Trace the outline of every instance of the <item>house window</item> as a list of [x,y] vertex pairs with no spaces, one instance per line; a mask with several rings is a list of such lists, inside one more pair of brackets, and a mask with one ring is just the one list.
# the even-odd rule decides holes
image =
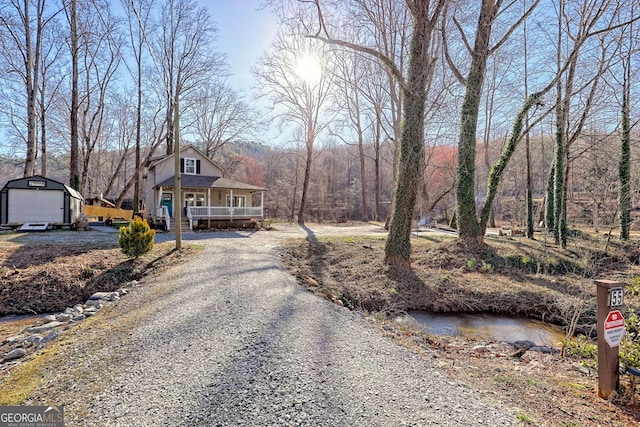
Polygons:
[[231,196],[227,196],[227,206],[236,207],[245,207],[245,196],[233,196],[233,204],[231,204],[232,200],[231,201]]
[[190,206],[194,206],[198,207],[205,206],[205,194],[203,193],[185,193],[185,199],[184,197],[186,207]]
[[180,172],[184,174],[200,174],[201,161],[199,159],[187,158],[180,158]]
[[187,174],[196,174],[196,159],[186,158],[184,160],[184,173]]

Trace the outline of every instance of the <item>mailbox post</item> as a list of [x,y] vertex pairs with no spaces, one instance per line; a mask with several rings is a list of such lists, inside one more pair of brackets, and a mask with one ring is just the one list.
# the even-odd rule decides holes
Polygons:
[[619,385],[619,346],[624,334],[624,319],[617,309],[623,305],[623,285],[618,282],[607,280],[596,280],[597,292],[597,335],[598,357],[598,396],[605,399],[609,398]]

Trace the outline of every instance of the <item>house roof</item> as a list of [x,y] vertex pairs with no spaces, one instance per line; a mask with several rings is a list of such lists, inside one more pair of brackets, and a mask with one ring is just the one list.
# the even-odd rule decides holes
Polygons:
[[[145,167],[152,168],[159,163],[174,157],[174,153],[167,155],[161,155],[150,158],[145,162]],[[195,145],[189,144],[181,147],[180,150],[181,154],[185,150],[190,148],[199,153],[202,157],[208,161],[218,169],[223,170],[220,166],[199,149]]]
[[[266,188],[256,186],[227,178],[221,177],[205,176],[201,175],[181,174],[181,187],[202,188],[231,189],[239,190],[260,191],[266,191]],[[175,182],[175,175],[174,175],[157,184],[155,187],[173,187]]]

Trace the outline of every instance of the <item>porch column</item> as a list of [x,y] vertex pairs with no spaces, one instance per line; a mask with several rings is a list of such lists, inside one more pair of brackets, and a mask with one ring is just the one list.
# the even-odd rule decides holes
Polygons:
[[233,204],[234,202],[233,189],[230,189],[230,222],[232,222],[233,218],[233,208],[234,208]]
[[261,206],[260,204],[261,212],[261,218],[264,219],[264,191],[261,191]]
[[157,194],[156,205],[154,216],[157,214],[157,210],[162,207],[162,200],[163,188],[161,185],[158,189],[159,193]]
[[207,216],[210,217],[211,215],[211,210],[210,212],[211,206],[211,188],[208,188],[207,191],[207,207],[208,205]]

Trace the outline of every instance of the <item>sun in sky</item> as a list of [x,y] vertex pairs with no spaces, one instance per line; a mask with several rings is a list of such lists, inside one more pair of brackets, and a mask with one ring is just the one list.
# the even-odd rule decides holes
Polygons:
[[320,80],[322,72],[320,62],[313,56],[307,53],[305,53],[297,59],[295,68],[295,72],[301,79],[310,84],[316,83]]

